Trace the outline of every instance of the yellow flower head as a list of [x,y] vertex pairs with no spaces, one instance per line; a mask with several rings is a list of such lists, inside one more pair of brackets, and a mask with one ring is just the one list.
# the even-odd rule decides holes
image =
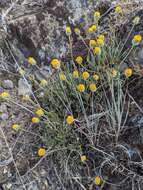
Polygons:
[[82,64],[83,60],[84,59],[80,56],[77,56],[75,60],[78,64]]
[[100,77],[98,76],[100,75],[95,74],[93,75],[93,79],[97,81],[97,79],[98,81]]
[[44,87],[48,85],[48,82],[44,79],[43,78],[40,82],[40,86]]
[[100,18],[101,15],[99,11],[95,11],[94,14],[94,18]]
[[81,162],[85,162],[87,159],[86,155],[81,155],[80,158]]
[[35,113],[38,117],[39,115],[39,117],[44,116],[44,112],[42,108],[40,108],[36,110]]
[[28,63],[31,65],[36,65],[36,60],[32,57],[28,57]]
[[130,68],[126,68],[124,71],[124,75],[128,78],[128,77],[132,76],[133,72],[134,71]]
[[62,71],[59,75],[59,77],[61,81],[65,81],[66,79],[66,77],[64,73]]
[[104,37],[105,39],[104,35],[100,34],[98,37],[98,39],[102,39],[104,42]]
[[77,90],[80,92],[84,92],[85,90],[85,85],[84,84],[81,84],[77,85]]
[[140,35],[136,35],[133,37],[133,41],[132,41],[134,45],[138,45],[141,41],[142,40],[142,36]]
[[1,92],[0,94],[0,98],[4,98],[3,99],[11,97],[10,96],[10,94],[9,93],[4,91],[5,92]]
[[79,28],[75,28],[74,31],[78,36],[80,33],[80,29]]
[[20,127],[18,124],[13,124],[11,127],[13,130],[18,131]]
[[103,46],[104,44],[104,40],[100,38],[98,38],[97,41],[98,46]]
[[94,55],[100,55],[101,53],[101,48],[99,47],[95,47],[93,51],[94,53]]
[[102,184],[102,180],[100,176],[96,176],[94,181],[97,186],[101,185]]
[[93,47],[97,45],[97,42],[96,41],[92,39],[92,40],[89,41],[89,45],[92,47]]
[[66,33],[67,35],[71,35],[71,29],[68,25],[66,28]]
[[90,76],[88,72],[86,71],[82,73],[82,78],[85,80],[87,80],[89,77]]
[[123,13],[122,12],[122,7],[118,5],[118,6],[115,7],[115,12],[119,14]]
[[33,124],[36,124],[40,122],[40,119],[37,117],[33,117],[31,121],[32,121]]
[[93,31],[96,31],[97,27],[94,23],[91,27]]
[[111,73],[113,77],[116,77],[118,72],[116,69],[112,69]]
[[71,125],[72,124],[74,123],[74,117],[71,115],[69,115],[66,119],[67,124]]
[[59,60],[55,58],[56,59],[51,60],[51,64],[53,68],[58,69],[60,68],[60,61]]
[[97,89],[96,84],[92,83],[89,85],[89,88],[91,92],[95,92]]
[[87,30],[88,33],[93,33],[94,32],[92,28],[93,27],[89,27]]
[[43,148],[39,148],[38,151],[38,156],[42,157],[45,156],[46,152],[47,151]]
[[133,19],[133,24],[135,25],[139,24],[140,20],[140,18],[141,17],[137,16]]
[[73,78],[77,79],[79,77],[79,73],[78,70],[74,70],[72,74]]

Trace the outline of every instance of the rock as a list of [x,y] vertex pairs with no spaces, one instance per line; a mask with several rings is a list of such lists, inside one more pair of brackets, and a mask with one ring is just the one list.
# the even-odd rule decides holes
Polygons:
[[133,126],[138,128],[139,129],[139,133],[140,137],[138,140],[138,144],[140,142],[142,145],[143,143],[143,116],[141,115],[137,115],[133,116],[131,119],[130,117],[129,124],[131,126]]
[[23,96],[27,95],[31,95],[32,91],[32,88],[30,84],[23,79],[19,79],[18,84],[18,95],[22,95]]
[[7,112],[7,106],[5,104],[1,104],[0,107],[0,111],[1,113],[6,112]]
[[138,59],[137,57],[138,61],[138,64],[143,67],[143,48],[141,48],[138,53]]
[[8,113],[4,113],[0,114],[0,119],[4,121],[8,119]]
[[44,67],[40,68],[40,70],[35,71],[35,75],[37,80],[41,81],[43,79],[48,79],[48,78],[52,73],[51,67],[47,66],[42,66]]
[[14,86],[13,82],[10,80],[4,80],[2,84],[3,88],[10,89],[12,89]]
[[3,105],[0,105],[0,119],[3,120],[7,120],[8,119],[8,115],[7,108],[5,104],[1,104]]

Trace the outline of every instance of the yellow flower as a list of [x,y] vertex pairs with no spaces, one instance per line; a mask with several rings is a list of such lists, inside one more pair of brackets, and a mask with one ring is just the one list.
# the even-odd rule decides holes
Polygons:
[[98,39],[102,39],[104,42],[104,35],[100,34],[98,37]]
[[9,93],[4,91],[5,92],[1,92],[0,94],[0,98],[9,98],[10,96],[10,94]]
[[116,5],[115,12],[119,14],[122,13],[122,7],[118,5],[117,7]]
[[66,28],[66,33],[67,35],[71,35],[71,29],[68,25]]
[[80,92],[84,92],[85,90],[85,85],[84,84],[81,84],[77,85],[77,90]]
[[140,18],[141,17],[137,16],[133,19],[133,24],[135,25],[139,24],[140,20]]
[[100,46],[104,45],[104,40],[100,38],[97,39],[97,44]]
[[96,176],[94,181],[97,186],[98,184],[98,186],[102,184],[102,181],[100,176]]
[[101,15],[99,11],[95,11],[94,14],[95,19],[96,18],[100,18]]
[[74,70],[72,74],[73,78],[77,79],[79,76],[78,70]]
[[19,72],[21,75],[25,75],[25,73],[24,69],[20,68],[19,67]]
[[60,61],[59,60],[55,58],[55,60],[54,58],[51,62],[52,67],[56,69],[59,69],[60,67]]
[[94,23],[91,27],[93,31],[96,31],[97,27]]
[[33,117],[31,121],[32,121],[33,124],[36,124],[40,122],[39,118],[35,117]]
[[89,41],[89,45],[94,47],[95,46],[97,45],[96,41],[92,39],[92,40]]
[[82,73],[82,76],[84,80],[87,80],[89,77],[90,76],[88,72],[86,71]]
[[75,60],[78,64],[82,64],[83,60],[84,59],[80,56],[77,56]]
[[80,33],[80,29],[79,28],[75,28],[74,31],[78,36]]
[[93,51],[95,55],[100,55],[101,53],[101,48],[99,47],[95,47]]
[[93,75],[93,79],[97,81],[97,79],[98,81],[100,77],[98,76],[100,75],[95,74]]
[[46,152],[47,151],[43,148],[39,148],[38,152],[38,156],[42,157],[45,156]]
[[32,57],[28,57],[28,63],[31,65],[36,65],[36,60]]
[[93,31],[92,27],[90,27],[87,29],[88,33],[93,33]]
[[96,84],[92,83],[89,85],[89,87],[90,91],[95,92],[97,89]]
[[116,69],[112,69],[111,73],[113,77],[116,77],[118,72],[117,71]]
[[81,162],[85,162],[87,159],[86,155],[81,155],[80,158]]
[[11,127],[13,130],[18,131],[20,127],[18,124],[13,124]]
[[69,115],[66,119],[67,124],[71,125],[72,124],[74,123],[74,117],[71,115]]
[[128,78],[128,77],[132,76],[133,72],[134,71],[130,68],[126,68],[124,71],[124,75]]
[[48,85],[48,82],[44,79],[43,78],[40,82],[40,86],[44,87]]
[[133,43],[134,45],[138,45],[141,41],[142,40],[142,36],[140,35],[135,35],[133,38]]
[[63,72],[59,74],[59,77],[61,81],[65,81],[66,79],[66,77],[64,73]]
[[44,112],[42,108],[40,108],[36,110],[35,113],[36,115],[40,117],[44,115]]

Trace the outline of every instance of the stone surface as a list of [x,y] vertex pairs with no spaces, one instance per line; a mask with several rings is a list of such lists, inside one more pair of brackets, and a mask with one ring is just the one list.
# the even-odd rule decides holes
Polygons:
[[0,119],[3,120],[7,120],[8,118],[8,112],[7,108],[5,104],[1,104],[0,107]]
[[10,80],[4,80],[2,84],[3,87],[7,89],[12,89],[14,86],[13,82]]
[[143,116],[139,114],[136,115],[130,118],[129,123],[130,126],[134,126],[134,127],[138,128],[139,134],[140,134],[140,138],[138,138],[138,143],[139,143],[143,144]]
[[18,95],[25,96],[26,95],[30,95],[32,91],[32,87],[31,86],[28,82],[23,79],[19,79],[18,84]]
[[51,67],[47,66],[44,66],[42,67],[38,70],[35,71],[35,75],[37,80],[41,81],[43,79],[48,79],[48,78],[52,73]]

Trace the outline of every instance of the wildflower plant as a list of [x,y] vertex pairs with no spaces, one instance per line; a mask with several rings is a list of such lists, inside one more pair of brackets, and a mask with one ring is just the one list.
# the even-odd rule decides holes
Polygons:
[[[124,90],[124,86],[127,80],[134,74],[133,69],[127,67],[122,71],[122,66],[125,62],[130,54],[135,48],[134,44],[138,45],[143,38],[139,35],[133,37],[133,43],[131,44],[131,48],[124,52],[122,51],[125,44],[120,42],[116,35],[116,31],[112,28],[106,36],[102,31],[99,30],[99,24],[98,22],[89,26],[85,32],[89,39],[89,35],[93,35],[88,44],[80,32],[80,28],[76,28],[71,32],[71,28],[67,27],[65,32],[69,39],[70,46],[69,44],[71,59],[72,61],[68,62],[60,61],[60,68],[55,73],[54,79],[51,79],[51,83],[48,87],[49,89],[45,98],[49,110],[47,116],[50,121],[49,124],[54,122],[54,126],[58,131],[54,139],[53,144],[48,144],[48,146],[54,146],[55,142],[60,146],[67,149],[75,154],[75,159],[80,161],[84,164],[89,164],[85,153],[95,151],[104,155],[106,155],[106,151],[101,151],[97,144],[104,143],[100,141],[100,131],[110,138],[114,139],[115,144],[118,144],[118,141],[125,124],[127,116],[123,119],[123,114],[126,108],[125,104],[127,96]],[[84,45],[87,51],[86,56],[82,56],[82,52],[76,56],[73,57],[72,32],[78,35],[78,39],[82,39]],[[94,185],[99,186],[104,184],[100,176],[94,176]],[[115,13],[119,16],[123,12],[121,7],[118,5],[115,9]],[[72,170],[74,172],[71,167],[72,163],[72,157],[69,152],[69,167],[68,170]],[[107,123],[106,130],[100,124],[100,119]],[[98,20],[101,16],[97,11],[94,15],[94,19]],[[79,164],[77,161],[75,168],[78,170]],[[77,152],[81,153],[80,160]],[[54,131],[51,126],[49,130]],[[64,154],[65,159],[68,155]],[[100,108],[96,106],[100,104]],[[70,139],[72,139],[72,143],[70,143]],[[62,143],[66,143],[66,146]],[[82,154],[84,150],[85,154]]]

